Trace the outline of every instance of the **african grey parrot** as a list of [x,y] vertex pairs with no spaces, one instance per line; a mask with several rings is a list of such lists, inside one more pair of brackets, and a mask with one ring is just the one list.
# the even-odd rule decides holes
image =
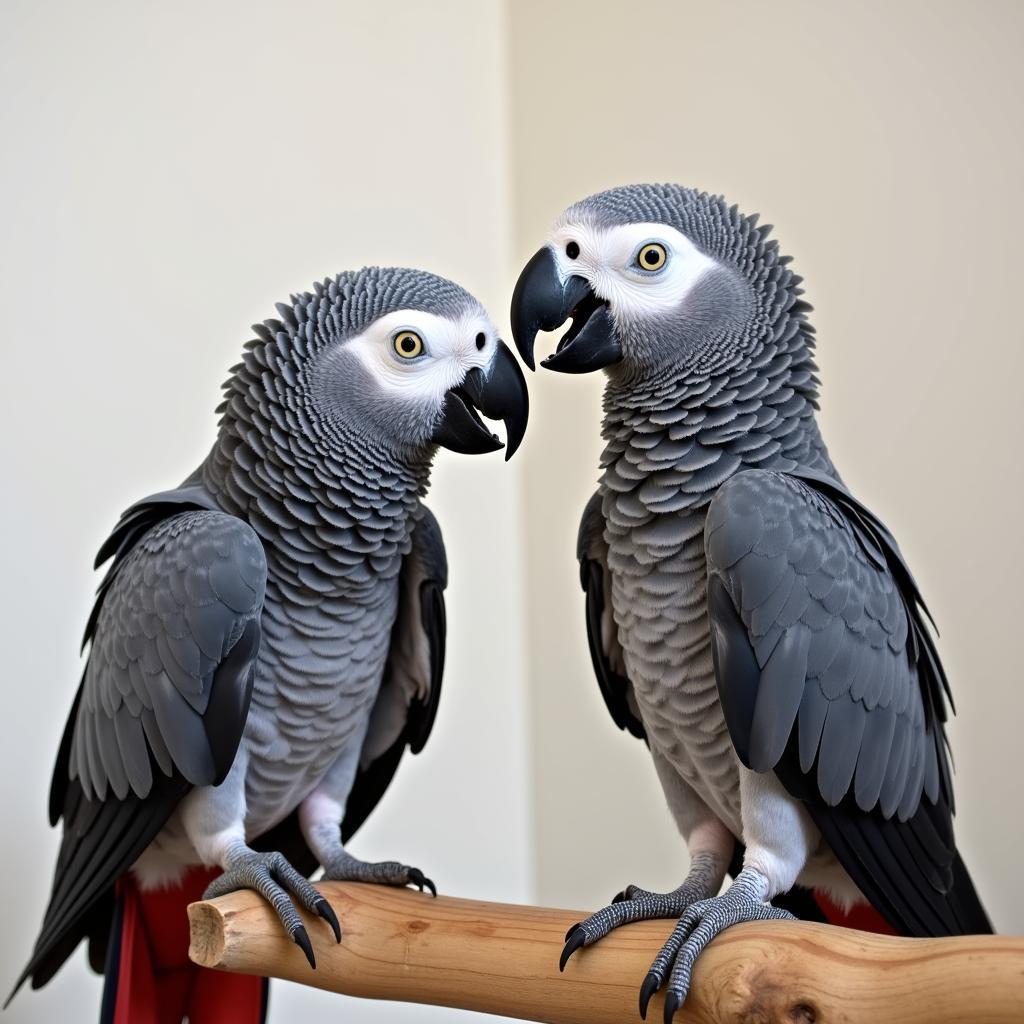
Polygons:
[[[695,959],[715,934],[735,922],[789,917],[785,904],[819,920],[867,902],[893,930],[908,936],[990,932],[990,925],[957,852],[951,825],[953,801],[944,731],[946,682],[916,585],[890,533],[842,484],[819,432],[814,338],[798,278],[764,228],[716,196],[672,185],[638,185],[602,192],[569,208],[519,278],[512,302],[512,327],[520,353],[532,369],[535,334],[573,320],[545,367],[570,374],[606,369],[603,473],[580,526],[578,552],[591,654],[601,692],[616,724],[647,742],[672,814],[689,847],[691,870],[680,888],[663,896],[630,886],[613,904],[570,929],[561,961],[629,920],[680,918],[641,988],[641,1010],[666,981],[665,1020],[685,1000]],[[735,879],[722,896],[717,895],[727,872]]]
[[98,555],[97,566],[112,558],[85,633],[90,653],[59,751],[50,792],[49,817],[64,826],[51,900],[31,959],[19,981],[43,985],[87,936],[93,964],[107,974],[102,1020],[258,1020],[265,1004],[260,986],[217,974],[173,988],[187,962],[186,901],[248,887],[262,893],[314,967],[313,947],[295,905],[320,915],[341,941],[336,915],[305,877],[321,864],[326,878],[434,888],[419,870],[399,862],[363,863],[343,846],[379,801],[406,747],[417,753],[427,740],[436,714],[444,659],[446,559],[438,523],[422,502],[437,444],[469,454],[503,447],[478,416],[505,420],[510,457],[526,431],[528,398],[522,371],[477,301],[454,283],[415,269],[368,268],[338,275],[276,307],[280,318],[259,324],[224,386],[218,437],[208,457],[181,487],[145,498],[127,510]]

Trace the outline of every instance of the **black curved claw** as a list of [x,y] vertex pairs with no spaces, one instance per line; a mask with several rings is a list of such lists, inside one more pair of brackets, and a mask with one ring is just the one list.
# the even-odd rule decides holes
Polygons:
[[420,869],[414,867],[407,870],[408,882],[416,885],[421,893],[425,888],[430,890],[432,896],[436,897],[437,893],[436,887],[432,880],[424,875]]
[[620,890],[612,899],[611,902],[613,905],[619,903],[628,901],[627,890]]
[[664,1013],[664,1024],[673,1024],[673,1018],[680,1005],[681,1001],[676,993],[672,991],[668,991],[665,998]]
[[302,950],[306,957],[312,969],[316,970],[316,965],[315,958],[310,940],[304,926],[298,925],[292,932],[292,938]]
[[577,927],[569,936],[561,954],[559,965],[560,972],[564,971],[565,966],[572,954],[585,944],[586,935],[582,928]]
[[567,941],[574,932],[582,926],[582,922],[576,922],[566,931],[565,936],[565,941]]
[[646,1015],[650,999],[660,986],[661,980],[659,976],[653,972],[648,972],[642,984],[639,999],[639,1005],[640,1015],[643,1020],[646,1020]]
[[320,917],[329,924],[333,931],[337,942],[340,943],[341,939],[341,931],[339,922],[335,913],[330,905],[325,899],[321,898],[315,903],[314,908]]

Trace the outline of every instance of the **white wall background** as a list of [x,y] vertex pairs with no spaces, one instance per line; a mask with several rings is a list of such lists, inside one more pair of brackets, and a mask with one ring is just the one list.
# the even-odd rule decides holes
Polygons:
[[[120,510],[138,496],[177,482],[201,459],[213,437],[218,385],[255,322],[280,298],[337,269],[375,262],[422,265],[460,281],[483,300],[502,329],[515,275],[561,208],[590,191],[631,180],[675,180],[719,191],[775,223],[817,306],[826,437],[849,482],[895,529],[944,631],[941,647],[957,693],[958,836],[998,927],[1024,932],[1024,898],[1014,883],[1015,853],[1024,837],[1015,754],[1024,705],[1013,645],[1021,609],[1020,323],[1015,304],[1022,227],[1021,53],[1024,8],[1013,2],[720,3],[473,2],[138,3],[7,0],[0,11],[0,297],[3,368],[0,632],[7,714],[0,718],[4,834],[0,984],[21,969],[44,905],[57,840],[44,821],[49,769],[80,667],[75,651],[94,585],[87,565]],[[353,848],[366,858],[400,856],[427,869],[450,894],[595,908],[628,881],[675,886],[687,863],[642,746],[611,726],[590,673],[573,552],[578,514],[596,482],[600,380],[532,376],[533,416],[522,454],[512,462],[441,455],[429,500],[445,528],[452,572],[446,696],[433,740],[419,759],[410,759]],[[358,1002],[276,983],[271,1020],[421,1021],[450,1019],[451,1011]],[[44,992],[20,995],[5,1017],[13,1022],[79,1018],[100,991],[80,954]]]

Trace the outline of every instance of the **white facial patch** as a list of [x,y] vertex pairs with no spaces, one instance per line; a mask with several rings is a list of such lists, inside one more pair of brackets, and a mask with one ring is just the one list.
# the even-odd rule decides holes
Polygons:
[[[586,279],[596,295],[609,303],[613,315],[624,320],[641,319],[677,310],[703,275],[716,266],[715,261],[702,253],[679,231],[665,224],[647,223],[602,227],[587,222],[567,221],[558,224],[548,239],[562,281],[574,274]],[[646,242],[663,247],[666,254],[664,265],[657,271],[644,270],[638,261],[638,256]],[[573,259],[566,251],[575,251],[578,246],[578,253]]]
[[[497,347],[497,332],[481,309],[468,311],[455,320],[418,310],[400,310],[387,314],[370,325],[363,333],[348,340],[344,349],[356,356],[386,391],[415,403],[425,402],[440,405],[449,389],[460,384],[471,368],[489,366]],[[422,341],[422,351],[412,359],[402,354],[402,340],[408,332],[412,332]]]

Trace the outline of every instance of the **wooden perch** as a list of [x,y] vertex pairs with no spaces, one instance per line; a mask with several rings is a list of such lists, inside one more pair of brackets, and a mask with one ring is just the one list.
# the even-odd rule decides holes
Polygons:
[[[579,951],[560,975],[557,964],[567,928],[585,915],[579,912],[439,897],[380,886],[324,882],[319,888],[334,907],[345,933],[339,946],[322,919],[307,919],[318,965],[314,972],[261,897],[245,892],[190,905],[191,959],[205,967],[276,977],[349,995],[463,1008],[554,1024],[621,1024],[638,1020],[638,990],[653,958],[671,929],[671,921],[640,922],[617,930],[594,947]],[[1024,1023],[1024,938],[992,937],[909,939],[886,937],[810,923],[770,922],[735,926],[716,939],[697,962],[691,994],[676,1021],[710,1024],[839,1024],[938,1024],[967,1021],[977,1024]],[[662,1020],[662,997],[656,995],[647,1014],[649,1022]]]

